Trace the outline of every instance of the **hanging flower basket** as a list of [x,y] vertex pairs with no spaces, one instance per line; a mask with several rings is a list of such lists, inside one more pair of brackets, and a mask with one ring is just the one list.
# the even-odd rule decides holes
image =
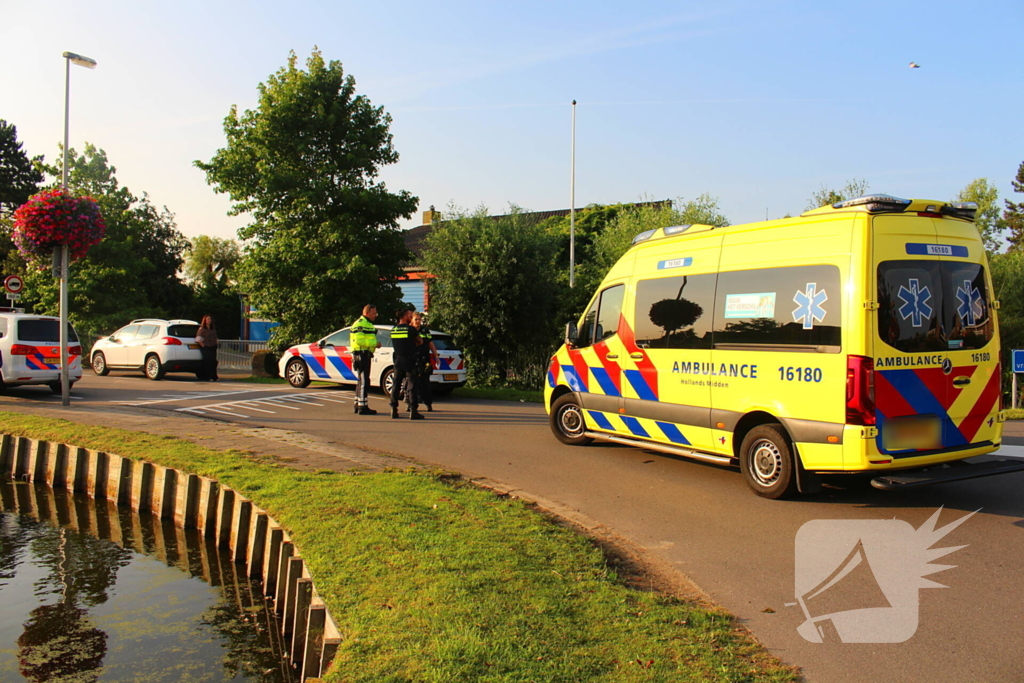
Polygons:
[[105,233],[105,224],[98,205],[91,197],[75,197],[58,188],[34,195],[14,213],[13,240],[21,253],[29,260],[38,262],[51,256],[55,247],[68,244],[71,259],[79,259],[86,255],[90,247],[102,240]]

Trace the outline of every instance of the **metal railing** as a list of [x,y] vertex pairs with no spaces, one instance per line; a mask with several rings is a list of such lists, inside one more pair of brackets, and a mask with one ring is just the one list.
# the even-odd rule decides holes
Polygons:
[[251,369],[252,356],[257,351],[267,349],[267,342],[263,341],[235,340],[228,340],[220,339],[218,345],[218,351],[217,355],[219,367],[223,368],[242,369],[247,370]]

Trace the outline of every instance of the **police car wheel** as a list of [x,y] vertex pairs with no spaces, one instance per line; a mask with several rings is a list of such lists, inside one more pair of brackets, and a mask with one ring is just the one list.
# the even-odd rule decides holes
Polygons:
[[[49,383],[47,385],[53,394],[62,395],[62,387],[60,381],[54,381]],[[69,381],[69,391],[74,387],[75,381]]]
[[[395,373],[393,368],[387,368],[381,378],[380,385],[385,395],[390,397],[394,383],[394,379]],[[398,399],[403,401],[404,397],[404,388],[400,389]]]
[[99,376],[105,376],[109,374],[109,367],[106,365],[104,353],[98,352],[93,355],[91,362],[92,368],[95,374]]
[[573,394],[564,394],[553,403],[550,415],[550,426],[557,439],[563,443],[571,445],[584,445],[589,443],[593,440],[585,436],[586,426],[582,410]]
[[286,379],[290,385],[296,388],[306,388],[310,383],[308,368],[302,359],[294,358],[286,365],[285,374]]
[[757,495],[771,499],[779,499],[793,494],[797,491],[793,451],[782,427],[776,424],[766,424],[753,428],[745,437],[740,448],[740,466],[747,484]]
[[165,373],[165,369],[158,356],[151,354],[145,358],[144,373],[147,378],[154,381],[158,381],[162,379]]

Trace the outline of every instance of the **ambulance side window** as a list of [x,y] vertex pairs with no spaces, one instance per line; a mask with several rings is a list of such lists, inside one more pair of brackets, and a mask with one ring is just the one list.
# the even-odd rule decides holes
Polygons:
[[712,326],[715,291],[717,275],[713,274],[701,274],[644,280],[637,282],[634,322],[636,343],[645,348],[688,349],[712,349]]
[[616,333],[621,312],[624,290],[624,285],[615,285],[605,290],[595,300],[583,318],[579,327],[576,346],[580,348],[587,347],[598,341],[606,339]]
[[604,291],[601,297],[597,326],[595,333],[595,342],[602,341],[616,334],[621,314],[625,285],[616,285]]
[[841,349],[841,293],[839,269],[833,265],[813,265],[723,272],[719,274],[714,317],[714,348],[762,347],[766,350],[789,350],[797,347],[837,354]]

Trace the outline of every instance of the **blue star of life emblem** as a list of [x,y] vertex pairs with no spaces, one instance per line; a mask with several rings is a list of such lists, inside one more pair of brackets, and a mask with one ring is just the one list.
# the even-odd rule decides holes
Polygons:
[[898,310],[904,321],[912,317],[912,327],[921,327],[924,321],[931,318],[933,308],[927,303],[932,296],[928,287],[919,288],[919,279],[913,278],[908,281],[909,289],[901,284],[898,296],[904,303]]
[[826,314],[825,309],[821,306],[828,298],[825,290],[816,291],[816,283],[808,283],[805,291],[798,291],[792,300],[799,305],[792,313],[794,321],[801,322],[803,329],[812,329],[814,321],[822,322]]
[[984,307],[981,294],[977,288],[973,286],[971,280],[963,280],[963,286],[957,288],[956,296],[959,303],[957,311],[965,326],[970,327],[977,325],[984,314]]

